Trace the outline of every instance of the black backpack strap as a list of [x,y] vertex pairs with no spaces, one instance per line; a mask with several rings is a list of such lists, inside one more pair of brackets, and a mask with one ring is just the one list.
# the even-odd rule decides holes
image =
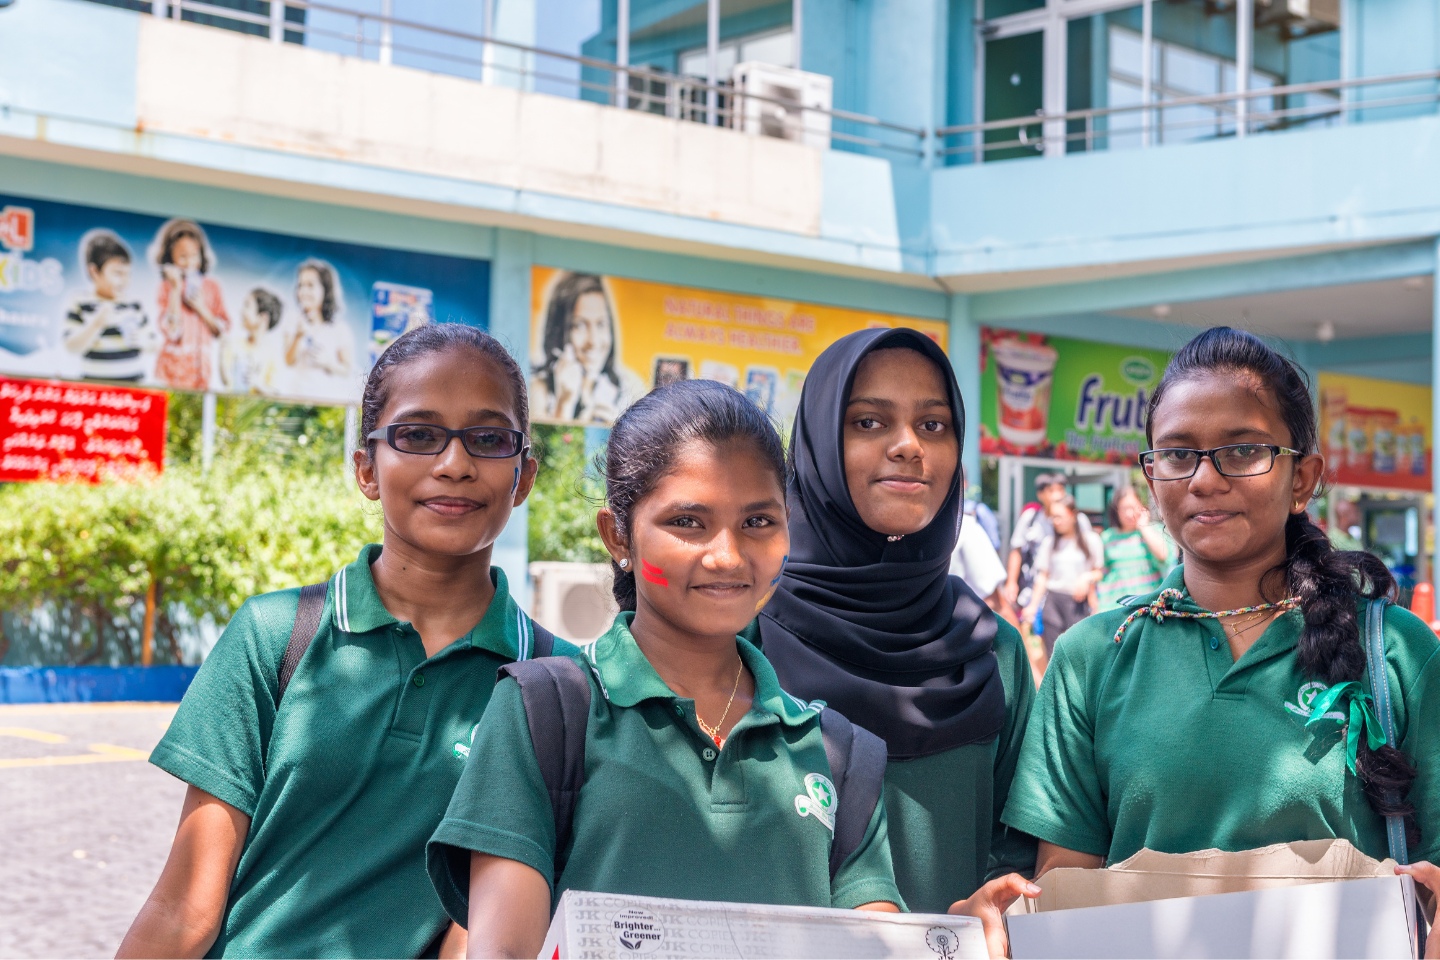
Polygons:
[[879,737],[853,724],[840,713],[827,708],[820,713],[821,732],[838,799],[829,869],[832,880],[863,840],[881,795],[887,760],[887,748]]
[[529,652],[529,656],[521,659],[542,658],[547,658],[553,655],[555,635],[537,622],[527,617],[531,635],[531,640]]
[[567,657],[548,657],[508,664],[500,668],[499,675],[512,677],[519,683],[534,752],[551,801],[555,828],[555,880],[559,878],[564,865],[563,857],[570,838],[576,804],[585,778],[585,741],[591,702],[591,688],[580,664]]
[[319,584],[309,585],[301,588],[295,620],[287,647],[278,668],[278,689],[276,697],[277,708],[300,662],[319,630],[329,586],[329,581]]

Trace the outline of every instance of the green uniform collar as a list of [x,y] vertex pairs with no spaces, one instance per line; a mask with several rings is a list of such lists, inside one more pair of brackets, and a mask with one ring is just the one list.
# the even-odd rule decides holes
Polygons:
[[[382,551],[381,544],[366,544],[361,550],[357,559],[340,570],[333,580],[333,615],[336,628],[348,634],[361,634],[402,624],[383,605],[374,584],[371,567]],[[504,571],[492,564],[490,572],[495,594],[485,614],[472,630],[456,643],[495,653],[507,659],[528,659],[533,635],[529,619],[512,601]],[[525,656],[520,656],[522,644],[526,647]]]
[[[634,616],[634,611],[622,611],[608,631],[593,643],[583,648],[607,701],[619,707],[632,707],[645,700],[655,698],[673,701],[680,698],[663,681],[640,649],[629,628]],[[742,637],[736,637],[737,648],[743,662],[755,678],[756,691],[751,710],[773,715],[786,725],[799,727],[811,721],[825,705],[821,700],[805,702],[781,689],[776,672],[761,652]]]

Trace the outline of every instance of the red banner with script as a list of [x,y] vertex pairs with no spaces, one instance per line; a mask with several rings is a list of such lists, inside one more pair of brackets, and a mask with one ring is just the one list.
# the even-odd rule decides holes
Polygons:
[[97,483],[106,480],[134,480],[157,477],[163,468],[168,396],[165,392],[86,383],[0,378],[0,481],[64,481]]

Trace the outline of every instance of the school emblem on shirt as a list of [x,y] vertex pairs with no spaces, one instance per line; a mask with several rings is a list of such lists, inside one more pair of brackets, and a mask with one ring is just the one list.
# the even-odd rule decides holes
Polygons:
[[[1328,685],[1317,682],[1309,682],[1300,687],[1294,702],[1285,701],[1284,705],[1285,709],[1301,718],[1309,719],[1315,698],[1321,693],[1328,689]],[[1323,715],[1323,719],[1331,719],[1344,722],[1348,719],[1344,713],[1337,711],[1332,711]]]
[[471,727],[468,740],[457,741],[453,746],[452,750],[452,754],[455,758],[463,761],[468,759],[476,732],[478,729],[479,723],[478,722]]
[[826,777],[817,773],[809,773],[804,779],[805,793],[795,797],[796,813],[802,817],[813,816],[833,833],[835,828],[835,812],[837,800],[834,784]]

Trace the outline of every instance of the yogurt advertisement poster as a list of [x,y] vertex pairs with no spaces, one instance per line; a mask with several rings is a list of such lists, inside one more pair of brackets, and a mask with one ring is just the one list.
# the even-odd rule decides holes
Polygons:
[[1082,340],[986,328],[982,331],[981,378],[981,450],[983,455],[1018,455],[1094,462],[1133,463],[1144,446],[1145,409],[1171,355],[1166,351],[1101,344]]
[[1322,446],[1332,483],[1387,489],[1428,492],[1431,488],[1432,391],[1430,387],[1326,372],[1319,374]]

